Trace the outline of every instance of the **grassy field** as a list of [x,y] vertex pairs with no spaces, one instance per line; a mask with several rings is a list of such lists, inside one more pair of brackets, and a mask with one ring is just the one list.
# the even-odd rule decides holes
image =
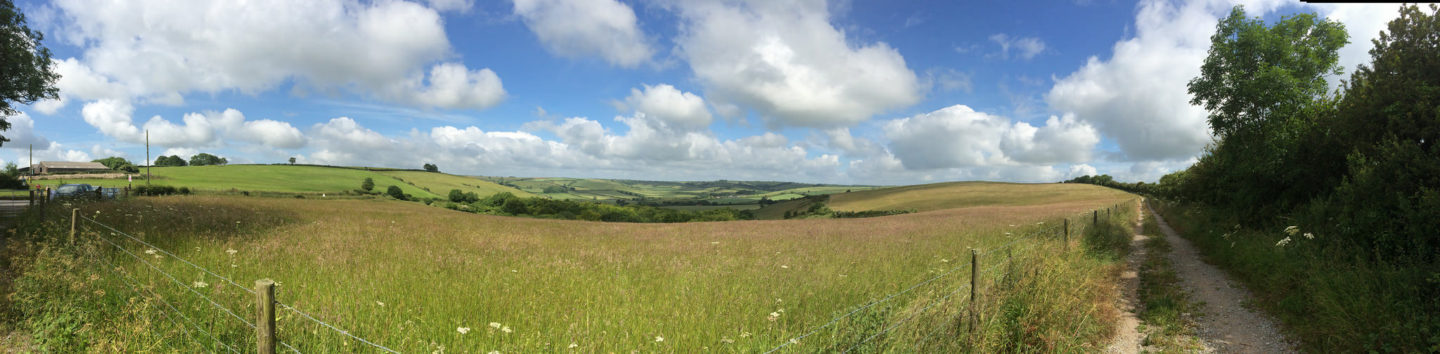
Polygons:
[[[459,189],[485,196],[503,191],[507,191],[523,197],[531,194],[476,178],[416,171],[370,170],[316,166],[260,165],[226,165],[217,166],[157,167],[152,169],[153,177],[152,184],[182,187],[206,191],[227,191],[231,190],[300,193],[314,194],[321,193],[339,194],[345,191],[358,189],[365,178],[372,178],[375,182],[375,190],[382,192],[392,185],[398,186],[406,193],[419,198],[445,198],[451,189]],[[97,179],[43,180],[36,183],[48,185],[57,185],[65,183],[80,183],[116,187],[131,185],[144,185],[144,181],[138,178],[133,182],[128,182],[124,179]]]
[[[862,312],[792,346],[791,352],[836,351],[859,343],[864,351],[996,351],[1085,351],[1104,341],[1110,333],[1116,256],[1098,245],[1093,252],[1060,253],[1056,227],[1061,219],[1131,200],[1132,195],[1098,192],[1090,199],[1031,199],[1031,204],[952,209],[879,218],[662,224],[625,224],[500,217],[450,212],[418,204],[377,200],[298,200],[209,196],[157,197],[79,206],[82,213],[247,286],[259,278],[279,281],[278,299],[367,339],[402,351],[509,352],[574,350],[585,352],[624,351],[764,351],[801,335],[862,304],[919,284],[929,284]],[[134,351],[219,349],[204,338],[194,345],[163,316],[163,305],[120,282],[124,275],[163,295],[225,343],[251,344],[254,332],[187,293],[193,288],[242,314],[253,314],[254,298],[215,278],[95,225],[82,222],[78,249],[64,245],[68,221],[51,216],[48,230],[32,222],[21,225],[7,264],[17,274],[8,313],[21,313],[17,326],[31,330],[46,351]],[[1002,244],[1018,245],[1008,253],[986,253],[981,308],[985,309],[975,342],[957,341],[956,320],[966,307],[955,301],[927,307],[966,282],[959,275],[922,282],[966,263],[971,248],[992,249]],[[362,351],[359,343],[281,310],[281,338],[303,351]],[[174,274],[186,287],[176,286],[129,254]],[[1117,213],[1101,224],[1121,223],[1129,214]],[[1013,244],[1014,238],[1034,234],[1045,236]],[[110,242],[125,247],[131,254],[116,252]],[[907,325],[882,333],[891,323]]]
[[[1129,194],[1109,188],[1095,188],[1091,185],[1073,184],[1029,184],[986,182],[951,182],[931,184],[896,187],[832,194],[826,204],[830,209],[838,211],[893,210],[913,209],[923,211],[985,206],[1009,206],[1115,198]],[[756,211],[759,219],[781,219],[787,211],[809,207],[810,201],[792,200],[771,205]]]

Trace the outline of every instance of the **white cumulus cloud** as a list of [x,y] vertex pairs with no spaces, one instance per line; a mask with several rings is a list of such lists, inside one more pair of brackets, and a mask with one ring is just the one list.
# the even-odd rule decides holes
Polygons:
[[136,126],[132,117],[135,109],[129,102],[111,99],[103,99],[86,104],[82,109],[81,115],[86,122],[100,130],[102,134],[123,142],[141,144],[146,142],[145,131],[149,131],[149,142],[155,146],[193,148],[224,146],[227,142],[242,143],[252,143],[271,148],[293,149],[303,147],[306,142],[305,136],[287,122],[265,119],[248,121],[240,111],[231,108],[220,112],[188,113],[182,116],[182,125],[154,115],[141,126]]
[[899,52],[885,43],[857,43],[831,24],[828,6],[825,1],[726,1],[722,2],[687,2],[677,5],[683,21],[677,50],[706,89],[707,99],[725,104],[737,104],[758,112],[772,125],[830,128],[854,125],[884,111],[912,105],[922,98],[921,85]]
[[634,67],[649,60],[654,52],[640,28],[635,13],[629,5],[613,0],[513,0],[514,12],[539,39],[546,49],[556,54],[567,57],[598,56],[611,64],[623,67]]
[[656,119],[667,125],[683,128],[703,128],[711,123],[712,117],[702,98],[692,93],[681,91],[668,84],[644,85],[643,90],[637,89],[631,89],[631,95],[626,98],[625,103],[631,109]]
[[[57,68],[68,78],[57,82],[63,99],[45,103],[44,111],[53,112],[70,96],[84,100],[127,99],[145,103],[181,104],[185,94],[196,92],[214,93],[231,90],[252,95],[291,82],[297,87],[321,91],[346,90],[402,103],[449,108],[486,108],[496,103],[499,81],[490,70],[455,70],[452,64],[432,65],[453,55],[441,16],[435,10],[413,2],[387,1],[368,3],[340,0],[293,1],[267,0],[244,2],[218,1],[118,1],[59,0],[50,4],[57,14],[55,37],[82,48],[83,56],[61,60]],[[423,92],[412,95],[393,94],[395,87],[406,87]],[[431,68],[430,86],[412,84],[424,77],[426,67]],[[454,9],[461,2],[434,3],[439,8]]]
[[886,122],[883,129],[889,141],[889,150],[905,168],[916,170],[987,166],[1024,165],[1042,165],[1063,162],[1082,162],[1088,160],[1099,137],[1092,127],[1069,116],[1061,118],[1051,117],[1044,126],[1036,127],[1024,122],[1012,122],[1007,118],[975,111],[965,105],[955,105],[932,112]]

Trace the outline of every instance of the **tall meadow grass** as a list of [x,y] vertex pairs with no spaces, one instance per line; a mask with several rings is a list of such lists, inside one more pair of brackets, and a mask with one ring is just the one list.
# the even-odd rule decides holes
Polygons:
[[[1080,351],[1097,349],[1113,331],[1115,280],[1124,249],[1133,208],[1122,206],[1091,228],[1089,210],[1130,203],[1129,197],[1010,206],[963,208],[867,219],[756,221],[669,224],[625,224],[499,217],[468,214],[408,203],[359,200],[309,200],[183,196],[76,205],[83,215],[154,245],[155,249],[82,219],[76,243],[70,245],[67,207],[56,203],[44,223],[29,216],[16,228],[5,259],[15,277],[6,304],[6,318],[32,333],[38,345],[49,351],[226,351],[225,345],[253,352],[254,331],[218,308],[223,307],[246,319],[253,317],[255,299],[243,289],[262,277],[278,281],[277,300],[360,337],[400,351],[509,352],[559,351],[762,352],[790,342],[781,351]],[[370,351],[369,346],[286,310],[278,310],[279,339],[304,352]],[[969,250],[981,250],[980,299],[969,304]],[[1068,253],[1058,239],[1063,217],[1075,227]],[[907,288],[912,290],[822,327],[837,317]],[[164,250],[238,283],[238,287],[165,254]],[[976,328],[963,321],[970,305],[982,313]]]

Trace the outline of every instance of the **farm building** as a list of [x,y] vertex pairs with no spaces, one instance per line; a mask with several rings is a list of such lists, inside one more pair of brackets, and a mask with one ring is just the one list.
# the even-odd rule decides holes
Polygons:
[[37,174],[77,173],[98,172],[105,172],[111,170],[101,163],[93,162],[66,162],[46,161],[32,165],[32,167]]

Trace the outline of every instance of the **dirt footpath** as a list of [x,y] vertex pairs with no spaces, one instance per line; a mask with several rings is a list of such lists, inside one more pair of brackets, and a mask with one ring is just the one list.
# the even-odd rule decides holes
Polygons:
[[1118,307],[1122,312],[1121,317],[1117,324],[1117,333],[1111,344],[1106,348],[1105,353],[1138,353],[1144,351],[1143,344],[1144,335],[1139,330],[1140,321],[1137,317],[1141,304],[1138,297],[1139,280],[1138,275],[1141,264],[1145,258],[1147,251],[1143,244],[1149,238],[1141,232],[1145,215],[1137,206],[1137,219],[1134,226],[1135,232],[1130,245],[1131,251],[1126,258],[1126,266],[1120,278],[1122,295]]
[[1181,285],[1190,296],[1191,300],[1201,307],[1196,331],[1207,349],[1222,353],[1295,353],[1293,347],[1278,330],[1274,322],[1266,316],[1247,307],[1253,301],[1249,292],[1242,285],[1229,279],[1225,273],[1217,268],[1204,262],[1197,250],[1189,241],[1181,237],[1157,214],[1146,205],[1146,214],[1153,216],[1173,249],[1168,256],[1180,280]]

